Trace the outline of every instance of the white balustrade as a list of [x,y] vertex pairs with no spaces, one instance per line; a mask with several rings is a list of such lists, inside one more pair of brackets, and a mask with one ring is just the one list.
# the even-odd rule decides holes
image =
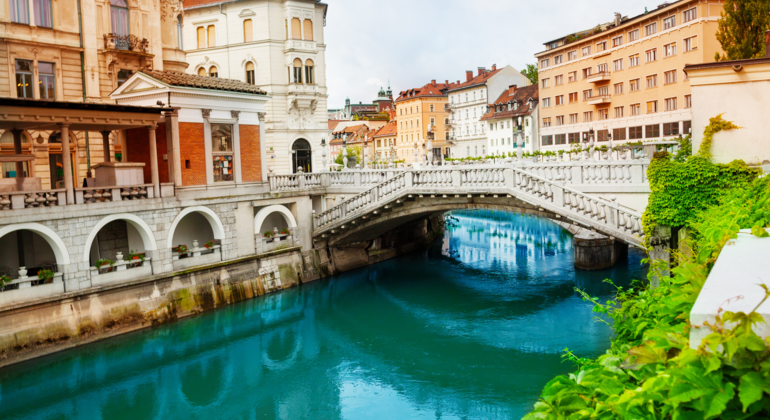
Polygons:
[[30,208],[50,207],[59,206],[64,206],[66,202],[66,190],[61,189],[56,190],[34,191],[22,191],[6,192],[0,193],[0,210],[12,210]]

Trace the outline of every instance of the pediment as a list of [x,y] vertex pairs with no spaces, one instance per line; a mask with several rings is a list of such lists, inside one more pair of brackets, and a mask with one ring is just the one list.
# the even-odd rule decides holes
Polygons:
[[124,83],[113,92],[110,96],[144,92],[160,89],[165,89],[169,87],[161,82],[145,75],[142,73],[135,73]]
[[240,17],[254,16],[256,13],[253,11],[249,9],[244,9],[237,15]]

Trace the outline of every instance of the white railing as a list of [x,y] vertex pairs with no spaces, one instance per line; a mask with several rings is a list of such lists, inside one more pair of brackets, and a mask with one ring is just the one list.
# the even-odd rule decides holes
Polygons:
[[24,191],[4,192],[0,193],[0,210],[12,210],[30,208],[61,206],[65,205],[66,199],[66,189],[56,189],[58,190],[34,191]]
[[94,266],[90,267],[91,275],[92,276],[104,275],[110,273],[115,273],[141,267],[146,267],[150,266],[151,260],[150,256],[143,259],[127,260],[119,260],[115,261],[111,264],[105,264],[99,267]]
[[95,187],[79,188],[75,189],[75,200],[76,204],[86,204],[115,201],[137,200],[154,198],[153,184],[141,184],[143,185],[123,186],[115,186]]
[[62,282],[63,278],[63,273],[55,272],[53,278],[46,282],[42,280],[37,276],[25,276],[14,279],[0,288],[0,293],[4,292],[8,292],[12,290],[18,290],[27,288],[40,286],[46,284]]

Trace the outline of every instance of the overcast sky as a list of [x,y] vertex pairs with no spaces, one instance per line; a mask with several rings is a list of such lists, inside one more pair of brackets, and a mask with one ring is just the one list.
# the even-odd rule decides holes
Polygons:
[[645,8],[652,10],[664,1],[622,0],[394,0],[383,1],[362,0],[324,0],[329,6],[325,30],[328,97],[328,109],[341,108],[348,95],[353,103],[372,103],[381,85],[386,88],[389,79],[395,96],[402,90],[421,86],[432,80],[464,80],[465,71],[496,64],[500,67],[509,64],[520,71],[528,63],[535,63],[534,54],[543,50],[545,42],[613,20],[616,11],[630,17],[643,13]]

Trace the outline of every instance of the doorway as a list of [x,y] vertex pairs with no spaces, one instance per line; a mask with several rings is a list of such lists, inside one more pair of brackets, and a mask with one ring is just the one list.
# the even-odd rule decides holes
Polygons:
[[306,139],[297,139],[292,146],[293,173],[297,173],[300,167],[306,173],[312,172],[312,154],[310,144]]

